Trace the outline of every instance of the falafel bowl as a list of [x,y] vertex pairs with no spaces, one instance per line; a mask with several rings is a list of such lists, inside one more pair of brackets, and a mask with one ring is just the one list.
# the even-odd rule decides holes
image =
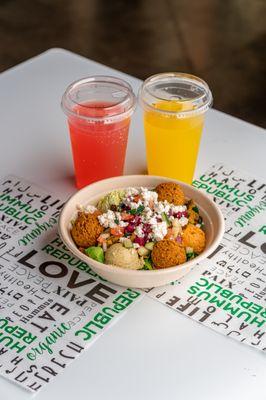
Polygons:
[[220,211],[212,200],[192,186],[168,178],[142,175],[111,178],[97,182],[82,189],[69,199],[62,210],[59,220],[59,232],[63,241],[72,253],[87,263],[97,273],[102,277],[116,284],[131,287],[146,287],[159,286],[180,278],[190,271],[193,266],[213,252],[221,239],[224,231],[224,221]]

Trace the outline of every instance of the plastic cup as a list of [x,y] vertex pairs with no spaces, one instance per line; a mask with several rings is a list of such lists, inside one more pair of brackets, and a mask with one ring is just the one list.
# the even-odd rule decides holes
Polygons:
[[122,79],[106,76],[93,76],[79,80],[73,83],[68,86],[62,98],[61,106],[67,116],[70,134],[72,149],[75,170],[76,186],[81,188],[93,182],[110,177],[122,175],[124,166],[130,121],[131,117],[136,105],[136,98],[130,85]]
[[139,100],[144,112],[144,125],[145,133],[148,174],[166,176],[172,178],[191,184],[193,178],[206,111],[212,106],[212,95],[207,83],[195,76],[182,73],[163,73],[152,76],[145,81],[142,85],[139,92]]

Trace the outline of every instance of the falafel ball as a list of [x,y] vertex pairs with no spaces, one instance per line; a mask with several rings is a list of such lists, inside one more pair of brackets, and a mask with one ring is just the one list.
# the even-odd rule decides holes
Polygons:
[[86,248],[90,246],[94,246],[97,242],[97,239],[104,229],[100,224],[97,217],[101,214],[98,210],[92,213],[79,212],[77,217],[72,228],[71,233],[73,239],[77,246]]
[[166,268],[181,264],[186,262],[186,253],[184,247],[172,240],[166,239],[157,242],[154,246],[151,254],[152,260],[156,268]]
[[194,224],[194,225],[198,223],[199,219],[199,212],[197,212],[198,208],[194,201],[192,200],[190,200],[188,204],[188,209],[187,207],[188,215],[188,219],[189,223]]
[[183,191],[179,185],[173,182],[166,182],[158,185],[155,189],[155,190],[158,194],[158,200],[161,201],[167,200],[168,202],[173,204],[176,205],[184,205],[185,201],[185,196],[183,192]]
[[206,244],[206,240],[204,231],[198,227],[194,225],[189,223],[183,231],[183,238],[182,236],[183,241],[183,245],[186,247],[191,247],[196,254],[200,254],[204,249]]

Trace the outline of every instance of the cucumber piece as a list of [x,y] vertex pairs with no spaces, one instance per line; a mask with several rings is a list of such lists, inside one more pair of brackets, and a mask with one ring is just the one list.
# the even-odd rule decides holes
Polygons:
[[149,242],[145,244],[145,248],[151,251],[152,251],[155,244],[154,242]]
[[137,251],[140,256],[142,257],[146,256],[150,254],[150,251],[146,248],[144,246],[140,246],[142,247],[139,247]]
[[131,240],[129,239],[125,239],[123,242],[123,246],[126,248],[132,248],[133,246],[133,244]]

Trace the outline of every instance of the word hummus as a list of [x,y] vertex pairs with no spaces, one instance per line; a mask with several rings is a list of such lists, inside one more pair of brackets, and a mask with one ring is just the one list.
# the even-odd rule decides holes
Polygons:
[[37,209],[31,206],[30,204],[24,203],[17,198],[12,197],[8,194],[4,193],[0,195],[0,212],[1,212],[18,220],[23,221],[27,224],[31,224],[37,221],[45,215],[45,212]]
[[[49,383],[84,351],[131,307],[137,299],[142,298],[142,293],[138,291],[133,292],[107,282],[99,277],[89,266],[72,255],[59,238],[57,234],[57,226],[58,216],[64,203],[61,199],[16,176],[8,176],[0,181],[0,348],[0,375],[34,393]],[[93,341],[84,341],[84,334],[75,334],[86,329],[88,321],[92,321],[95,331],[89,323],[89,334],[93,334]]]
[[235,294],[232,290],[225,289],[221,286],[209,281],[205,278],[200,278],[194,285],[189,288],[188,291],[189,294],[195,294],[198,298],[202,298],[209,303],[221,308],[231,314],[238,318],[242,318],[251,325],[255,323],[258,327],[262,327],[265,323],[266,319],[266,309],[262,306],[257,304],[252,301],[247,301],[240,295]]
[[266,182],[260,178],[252,176],[246,173],[220,163],[214,165],[192,183],[195,187],[209,195],[220,209],[225,219],[225,231],[221,242],[209,257],[196,266],[193,271],[171,285],[145,290],[149,296],[161,302],[174,310],[223,335],[262,351],[266,352],[266,231]]
[[207,193],[235,204],[241,207],[247,204],[254,199],[254,196],[229,185],[223,182],[217,180],[208,176],[203,175],[197,180],[193,180],[193,186],[199,189],[204,189]]

